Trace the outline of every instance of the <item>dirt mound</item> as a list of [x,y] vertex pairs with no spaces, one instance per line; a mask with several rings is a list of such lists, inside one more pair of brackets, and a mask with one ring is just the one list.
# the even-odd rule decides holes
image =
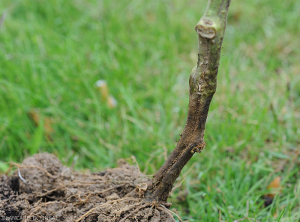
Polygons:
[[3,175],[0,179],[0,222],[9,221],[22,221],[26,222],[35,221],[63,221],[67,222],[82,221],[97,221],[101,222],[118,221],[128,222],[133,221],[175,221],[169,209],[170,204],[164,203],[148,202],[143,198],[143,194],[147,188],[150,179],[144,175],[135,167],[122,160],[118,161],[118,167],[101,172],[88,174],[75,172],[66,167],[52,154],[42,153],[25,159],[22,164],[14,164],[18,169],[10,176]]

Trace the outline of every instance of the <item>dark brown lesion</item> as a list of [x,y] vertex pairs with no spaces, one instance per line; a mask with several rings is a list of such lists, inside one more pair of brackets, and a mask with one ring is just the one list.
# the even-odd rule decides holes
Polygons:
[[201,152],[204,148],[206,144],[204,141],[196,145],[195,146],[191,151],[192,154],[196,153],[194,152],[200,153],[201,153]]

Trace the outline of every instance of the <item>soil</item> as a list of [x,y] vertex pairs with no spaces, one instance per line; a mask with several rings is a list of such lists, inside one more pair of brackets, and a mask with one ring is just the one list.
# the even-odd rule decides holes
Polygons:
[[63,221],[67,222],[92,221],[106,222],[115,221],[127,222],[146,221],[155,222],[162,221],[166,222],[171,221],[175,221],[169,208],[170,204],[166,203],[152,202],[148,202],[143,198],[143,194],[147,189],[150,179],[141,173],[137,167],[130,165],[123,160],[119,160],[117,168],[111,169],[96,173],[83,173],[74,171],[62,164],[55,155],[47,153],[40,153],[25,159],[22,164],[13,164],[17,170],[10,176],[4,175],[0,177],[0,222],[13,221],[21,221],[25,222],[36,221]]

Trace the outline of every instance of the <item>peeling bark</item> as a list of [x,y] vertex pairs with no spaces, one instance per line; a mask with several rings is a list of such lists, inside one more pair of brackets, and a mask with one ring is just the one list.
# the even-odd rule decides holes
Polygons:
[[152,183],[149,187],[145,194],[146,199],[150,201],[167,201],[175,181],[179,175],[182,169],[196,152],[200,153],[205,146],[204,137],[205,126],[210,104],[216,90],[217,82],[217,76],[219,64],[221,47],[225,31],[228,11],[231,0],[209,0],[208,6],[204,15],[197,24],[195,28],[198,36],[198,59],[197,66],[193,68],[189,81],[189,109],[186,124],[180,139],[176,147],[163,165],[154,176]]

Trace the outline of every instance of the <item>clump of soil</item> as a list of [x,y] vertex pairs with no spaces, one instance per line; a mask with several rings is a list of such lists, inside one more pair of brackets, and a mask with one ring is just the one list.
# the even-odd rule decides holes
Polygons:
[[25,159],[22,164],[14,164],[18,169],[10,176],[3,175],[0,179],[0,222],[9,221],[22,221],[26,222],[35,221],[63,221],[67,222],[82,221],[95,221],[102,222],[119,221],[123,222],[140,221],[149,221],[153,222],[164,221],[175,221],[169,209],[170,204],[164,203],[148,202],[143,198],[143,194],[146,190],[150,179],[141,173],[137,167],[131,166],[123,160],[118,161],[118,167],[101,172],[88,174],[73,171],[63,165],[54,155],[47,153],[42,153]]

